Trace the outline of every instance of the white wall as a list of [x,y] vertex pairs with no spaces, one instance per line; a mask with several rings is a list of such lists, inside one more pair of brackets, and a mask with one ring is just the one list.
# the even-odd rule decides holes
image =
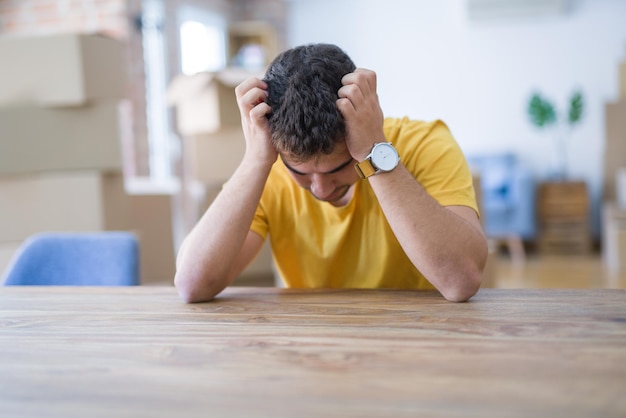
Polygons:
[[553,100],[563,110],[574,88],[581,87],[586,101],[585,118],[568,139],[568,169],[572,178],[587,180],[592,193],[594,233],[598,232],[604,141],[604,107],[606,102],[618,100],[618,64],[626,58],[626,0],[572,0],[566,13],[539,17],[523,17],[477,22],[468,20],[466,0],[290,0],[288,42],[290,46],[313,42],[329,42],[339,45],[352,57],[357,66],[374,69],[378,73],[381,104],[387,116],[405,116],[426,120],[440,118],[447,122],[466,154],[512,150],[533,170],[538,180],[549,176],[552,167],[553,137],[538,131],[528,121],[526,106],[531,93],[537,89]]

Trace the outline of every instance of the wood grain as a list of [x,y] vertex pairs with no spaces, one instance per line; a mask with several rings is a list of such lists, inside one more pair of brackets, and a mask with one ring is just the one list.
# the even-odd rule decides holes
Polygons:
[[625,417],[626,407],[626,290],[518,290],[482,289],[468,304],[447,303],[437,292],[380,290],[305,290],[258,288],[229,288],[213,302],[189,305],[182,303],[172,287],[74,288],[0,287],[0,417],[187,417],[295,417],[467,416],[494,417]]

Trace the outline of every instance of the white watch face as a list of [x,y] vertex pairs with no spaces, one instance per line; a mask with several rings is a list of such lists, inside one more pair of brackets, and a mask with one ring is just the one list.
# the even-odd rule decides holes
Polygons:
[[390,144],[386,143],[380,143],[376,144],[372,151],[371,156],[371,160],[373,165],[377,168],[382,171],[389,171],[393,169],[397,166],[399,158],[397,152],[394,147]]

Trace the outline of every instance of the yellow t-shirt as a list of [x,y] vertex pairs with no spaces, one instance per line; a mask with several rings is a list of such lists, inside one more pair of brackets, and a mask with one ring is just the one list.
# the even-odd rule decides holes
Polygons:
[[[271,171],[250,229],[265,237],[269,234],[275,265],[286,286],[300,288],[385,288],[430,289],[434,288],[413,265],[404,252],[388,224],[368,181],[364,180],[356,183],[352,199],[346,206],[338,207],[317,200],[307,191],[298,186],[290,176],[282,161],[278,159]],[[387,118],[384,124],[385,138],[394,144],[403,163],[430,195],[443,206],[458,205],[468,206],[477,211],[471,173],[460,149],[447,127],[442,121],[426,122]]]

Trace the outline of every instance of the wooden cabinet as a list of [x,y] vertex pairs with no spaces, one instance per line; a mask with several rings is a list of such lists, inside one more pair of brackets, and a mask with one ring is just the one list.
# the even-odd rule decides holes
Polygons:
[[539,219],[539,248],[542,253],[551,254],[582,254],[590,251],[591,245],[589,219],[590,205],[588,191],[586,183],[582,182],[544,182],[539,185],[538,196],[538,206],[537,211]]

